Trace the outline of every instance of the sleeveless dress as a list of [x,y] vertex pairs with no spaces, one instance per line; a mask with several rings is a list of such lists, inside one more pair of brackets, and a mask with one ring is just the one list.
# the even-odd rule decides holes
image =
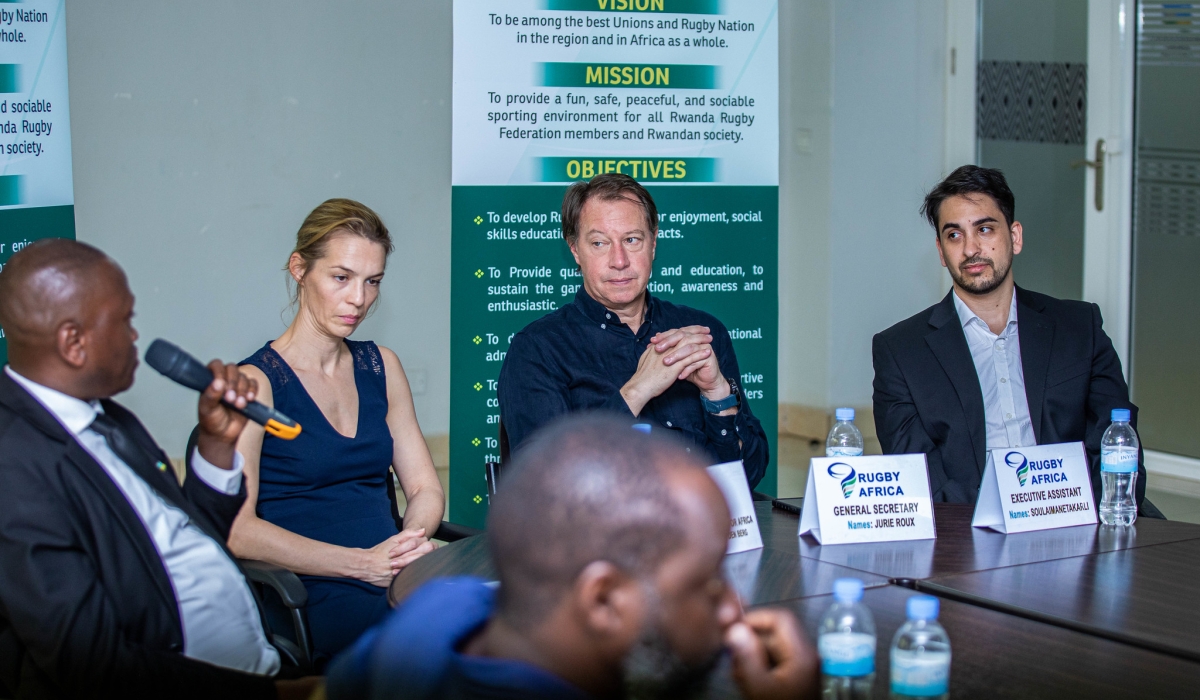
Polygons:
[[[359,399],[357,433],[351,439],[336,432],[285,360],[268,344],[241,363],[255,366],[265,373],[271,384],[275,407],[302,425],[301,434],[291,442],[266,434],[261,452],[257,516],[289,531],[315,540],[344,547],[371,548],[399,532],[388,490],[388,471],[393,459],[393,439],[386,421],[388,409],[385,372],[379,349],[373,342],[345,341],[353,356],[353,373]],[[333,657],[387,614],[386,589],[354,579],[301,575],[308,594],[307,612],[314,649],[317,656]]]

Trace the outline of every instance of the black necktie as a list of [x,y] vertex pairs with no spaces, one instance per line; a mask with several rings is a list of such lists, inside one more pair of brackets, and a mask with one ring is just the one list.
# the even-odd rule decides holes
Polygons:
[[[179,505],[178,483],[174,481],[174,472],[167,473],[169,467],[160,460],[152,458],[114,419],[103,413],[99,413],[89,427],[104,438],[113,452],[141,478],[173,504]],[[176,488],[172,489],[167,482],[168,478]]]
[[[194,506],[184,494],[173,469],[142,446],[116,421],[105,413],[98,413],[90,428],[105,438],[111,450],[145,482],[149,485],[170,504],[182,511],[194,525],[224,548],[225,543],[210,519]],[[233,555],[225,550],[232,560]]]

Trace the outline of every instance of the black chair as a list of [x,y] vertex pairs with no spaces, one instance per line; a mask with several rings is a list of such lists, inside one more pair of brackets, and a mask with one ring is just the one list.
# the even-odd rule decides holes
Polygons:
[[[263,612],[263,617],[269,629],[264,631],[283,658],[283,662],[304,674],[319,672],[313,653],[311,634],[306,612],[307,590],[296,574],[285,568],[259,560],[239,558],[237,562],[245,575]],[[432,539],[451,543],[482,533],[477,529],[442,521]],[[398,530],[403,529],[403,518],[399,513],[394,472],[389,469],[389,499],[392,505],[392,511]],[[290,636],[273,631],[272,619],[277,625],[283,616],[289,617],[292,629]],[[198,431],[197,425],[190,434],[184,458],[184,466],[197,445]]]
[[1142,504],[1138,509],[1138,516],[1164,520],[1168,519],[1162,511],[1153,504],[1148,498],[1144,498]]
[[499,431],[499,445],[500,461],[484,462],[484,474],[486,485],[486,494],[490,506],[491,498],[495,496],[499,481],[501,480],[504,469],[504,465],[509,461],[510,449],[508,436],[501,416]]

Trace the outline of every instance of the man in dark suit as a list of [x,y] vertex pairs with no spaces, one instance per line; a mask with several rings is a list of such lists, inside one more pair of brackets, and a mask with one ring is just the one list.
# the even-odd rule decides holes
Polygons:
[[[952,280],[952,289],[942,301],[876,335],[873,340],[874,410],[877,432],[884,454],[926,453],[934,501],[965,503],[976,502],[989,449],[1083,441],[1088,453],[1095,497],[1100,498],[1099,449],[1113,408],[1129,408],[1136,429],[1137,409],[1130,401],[1119,358],[1104,331],[1099,307],[1091,303],[1057,299],[1014,286],[1012,258],[1022,250],[1023,229],[1014,218],[1015,199],[1000,171],[968,165],[955,170],[926,196],[922,211],[935,230],[937,251]],[[1146,476],[1140,453],[1136,498],[1143,515],[1160,515],[1144,498]]]
[[244,408],[256,386],[232,365],[210,362],[215,379],[199,400],[199,443],[189,460],[189,476],[180,488],[166,457],[134,415],[108,398],[131,387],[137,362],[132,297],[121,269],[97,249],[70,240],[40,240],[12,257],[0,277],[0,322],[8,339],[9,363],[0,374],[0,697],[125,697],[266,698],[306,696],[312,681],[274,682],[280,656],[267,640],[252,591],[223,543],[243,499],[241,460],[233,448],[246,418],[221,404],[222,398]]

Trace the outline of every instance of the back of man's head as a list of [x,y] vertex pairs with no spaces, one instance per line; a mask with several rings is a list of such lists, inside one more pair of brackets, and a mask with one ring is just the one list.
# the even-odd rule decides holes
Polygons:
[[78,313],[80,304],[85,300],[95,266],[110,260],[103,252],[92,246],[70,239],[43,239],[30,244],[12,256],[0,274],[0,324],[4,329],[10,345],[41,345],[51,340],[58,324]]
[[497,610],[511,626],[528,628],[541,620],[570,588],[582,570],[594,561],[607,561],[630,576],[644,579],[654,573],[667,555],[684,544],[684,516],[667,483],[670,470],[703,468],[675,439],[632,430],[628,420],[594,414],[576,414],[554,423],[531,438],[514,457],[491,508],[487,526],[492,556],[501,584]]

